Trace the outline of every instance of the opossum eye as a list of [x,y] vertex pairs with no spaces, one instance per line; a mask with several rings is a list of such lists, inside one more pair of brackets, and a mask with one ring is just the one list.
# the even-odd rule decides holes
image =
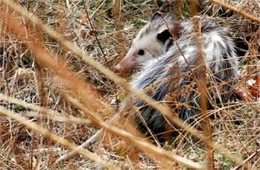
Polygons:
[[144,55],[145,51],[144,53],[144,50],[140,49],[137,54],[140,55]]

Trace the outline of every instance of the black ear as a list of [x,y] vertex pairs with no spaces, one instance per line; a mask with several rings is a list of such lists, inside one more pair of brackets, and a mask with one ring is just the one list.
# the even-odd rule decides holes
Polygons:
[[157,35],[157,39],[162,42],[165,43],[167,39],[168,40],[171,36],[171,34],[169,30],[167,29],[165,29],[165,30],[161,32],[158,34]]
[[151,21],[152,21],[161,17],[161,14],[159,12],[155,12],[157,13],[154,13],[151,19]]

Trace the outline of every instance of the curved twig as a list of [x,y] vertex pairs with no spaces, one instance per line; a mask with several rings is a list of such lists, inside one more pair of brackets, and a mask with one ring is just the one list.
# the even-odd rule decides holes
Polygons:
[[255,22],[256,22],[260,23],[260,18],[258,18],[252,15],[247,13],[242,10],[235,8],[225,3],[221,2],[217,0],[210,0],[210,1],[215,3],[225,8],[227,8],[242,16]]

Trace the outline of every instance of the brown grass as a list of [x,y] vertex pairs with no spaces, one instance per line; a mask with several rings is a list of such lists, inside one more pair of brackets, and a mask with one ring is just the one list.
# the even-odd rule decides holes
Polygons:
[[[24,2],[23,6],[34,14],[28,13],[18,8],[13,11],[2,3],[13,2],[2,0],[0,13],[1,23],[0,33],[1,37],[0,50],[0,72],[2,76],[0,80],[0,96],[1,114],[6,116],[0,116],[1,152],[0,162],[1,168],[12,169],[85,169],[98,169],[102,167],[128,169],[178,169],[186,167],[201,168],[206,165],[205,156],[209,156],[208,151],[212,153],[211,165],[215,163],[216,169],[228,169],[232,167],[238,168],[243,166],[252,169],[259,169],[259,128],[259,101],[249,95],[247,101],[232,102],[225,104],[221,107],[217,106],[212,110],[203,110],[203,118],[216,113],[219,117],[209,122],[213,132],[202,135],[199,131],[184,124],[179,120],[171,116],[171,109],[163,105],[159,105],[142,93],[135,92],[124,79],[119,77],[101,64],[112,67],[109,63],[115,63],[119,60],[117,55],[124,56],[126,47],[123,42],[130,42],[144,19],[149,19],[151,15],[151,9],[156,10],[155,4],[148,2],[133,2],[114,1],[112,6],[104,1],[89,1],[85,6],[76,1],[69,1],[56,3],[44,2]],[[175,141],[178,145],[165,144],[164,148],[156,147],[140,135],[127,111],[116,114],[118,104],[113,102],[124,97],[121,89],[133,93],[166,115],[169,120],[184,128],[200,140],[192,139],[187,133],[179,136]],[[247,62],[240,67],[243,74],[242,80],[244,89],[248,87],[247,80],[254,79],[256,74],[260,71],[258,66],[259,30],[255,31],[257,25],[249,20],[257,22],[259,16],[256,9],[245,0],[242,8],[232,0],[232,4],[239,12],[228,6],[227,1],[222,1],[224,7],[236,12],[231,18],[220,18],[217,13],[220,3],[212,3],[203,10],[211,11],[217,22],[226,26],[233,26],[232,36],[244,39],[250,46],[241,62]],[[102,133],[84,149],[75,150],[85,158],[79,156],[69,157],[61,161],[56,161],[68,153],[67,149],[73,150],[92,137],[100,127]],[[186,0],[177,5],[179,17],[187,17],[190,7]],[[172,10],[172,3],[165,2],[160,5],[162,11]],[[208,143],[208,138],[204,137],[212,134],[213,138]],[[52,25],[59,33],[55,32],[51,27],[46,25]],[[113,20],[108,17],[112,11]]]
[[[200,94],[200,107],[201,123],[201,127],[203,130],[204,136],[207,138],[205,142],[207,143],[211,143],[213,146],[213,139],[212,132],[211,121],[207,114],[207,110],[209,102],[207,96],[208,92],[207,85],[208,84],[207,75],[208,70],[207,65],[205,61],[205,57],[203,54],[202,47],[202,43],[200,37],[201,31],[200,33],[201,27],[201,23],[200,18],[196,17],[192,18],[194,24],[193,31],[194,36],[197,50],[197,64],[198,70],[197,68],[198,76],[198,90]],[[215,169],[214,160],[214,151],[213,147],[209,146],[205,146],[206,153],[206,157],[205,162],[207,169],[211,170]],[[196,7],[198,2],[194,2],[193,9],[193,11],[197,11]],[[197,12],[192,12],[192,16],[193,15]]]
[[[143,141],[139,140],[131,134],[123,131],[106,123],[96,115],[92,112],[99,113],[105,113],[109,115],[102,115],[102,117],[107,116],[112,118],[112,116],[109,116],[110,111],[108,106],[104,108],[102,104],[98,106],[98,97],[94,89],[89,85],[86,87],[84,87],[83,83],[78,79],[72,76],[70,72],[67,69],[64,62],[60,59],[58,59],[58,63],[51,63],[51,58],[55,58],[51,53],[44,50],[43,46],[40,41],[35,40],[30,33],[30,29],[25,27],[25,25],[17,25],[18,21],[16,18],[12,18],[10,14],[7,13],[3,10],[2,14],[1,12],[2,23],[5,23],[4,27],[6,31],[12,33],[22,40],[25,41],[27,46],[31,49],[34,54],[36,59],[41,65],[45,66],[56,74],[61,82],[62,87],[66,89],[66,95],[70,102],[87,114],[89,114],[92,121],[96,124],[100,125],[110,132],[114,133],[130,141],[134,144],[140,149],[145,151],[151,154],[155,154],[160,155],[164,157],[173,159],[176,161],[189,167],[197,168],[201,167],[193,162],[185,159],[173,154],[169,154],[163,150],[157,148],[150,144]],[[19,32],[18,27],[20,28],[22,27],[27,32]],[[77,96],[77,101],[68,96],[67,95]],[[88,104],[92,101],[97,101],[91,105]],[[68,83],[67,80],[70,80],[75,83]],[[89,94],[84,94],[86,92]],[[81,89],[83,92],[81,93]]]

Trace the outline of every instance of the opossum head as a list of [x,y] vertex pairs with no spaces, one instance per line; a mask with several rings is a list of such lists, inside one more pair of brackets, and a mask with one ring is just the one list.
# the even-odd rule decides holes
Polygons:
[[[171,28],[173,24],[171,18],[167,17],[166,16],[165,22],[162,18],[159,13],[155,13],[152,17],[151,21],[144,26],[139,32],[136,37],[133,41],[131,47],[125,57],[115,66],[115,70],[122,73],[128,73],[132,71],[134,67],[137,67],[143,64],[144,64],[144,62],[154,58],[158,57],[162,54],[165,49],[165,46],[171,38],[171,34],[168,28],[172,29]],[[167,26],[165,23],[166,20]]]

